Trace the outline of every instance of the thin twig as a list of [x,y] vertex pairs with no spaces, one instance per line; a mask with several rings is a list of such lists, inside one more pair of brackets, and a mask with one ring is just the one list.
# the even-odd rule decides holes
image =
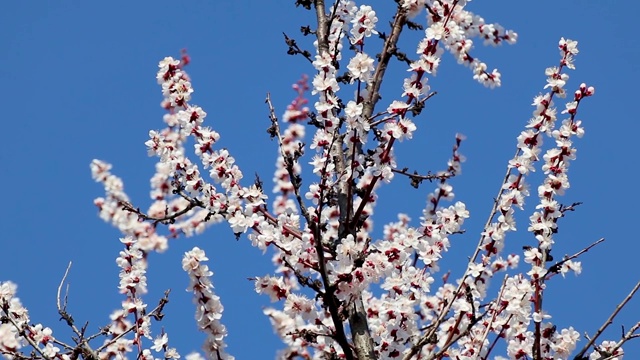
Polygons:
[[269,132],[277,137],[278,141],[278,146],[286,169],[289,176],[289,180],[293,187],[296,200],[304,217],[308,224],[312,222],[305,204],[300,193],[300,184],[299,175],[294,172],[294,160],[292,156],[286,154],[284,150],[284,142],[280,131],[279,122],[270,98],[270,93],[267,93],[265,103],[267,103],[269,110],[269,115],[272,125],[273,130]]
[[84,335],[86,325],[80,330],[76,327],[72,316],[67,312],[68,296],[68,284],[63,303],[61,303],[61,290],[66,280],[73,262],[69,262],[62,279],[58,287],[56,300],[58,312],[61,317],[67,324],[78,338],[75,341],[77,345],[73,350],[74,351],[78,350],[83,353],[86,359],[96,360],[99,358],[97,354],[89,345],[87,340]]
[[72,262],[70,261],[67,267],[59,285],[57,289],[57,308],[59,312],[64,311],[66,311],[66,309],[68,301],[68,286],[65,295],[64,302],[64,306],[61,306],[60,298],[61,292],[62,287],[64,283],[65,282],[69,272],[72,265]]
[[283,31],[284,39],[285,37],[285,42],[289,48],[287,53],[291,55],[294,55],[299,54],[303,56],[305,58],[311,63],[313,63],[313,58],[312,60],[311,53],[307,50],[303,50],[298,46],[296,41],[294,39],[290,38]]
[[583,359],[584,355],[588,350],[595,342],[599,336],[603,333],[608,326],[612,324],[613,320],[622,309],[631,299],[633,297],[640,287],[640,281],[638,281],[634,287],[621,303],[618,304],[613,312],[609,317],[597,331],[594,335],[582,349],[573,359]]
[[162,217],[153,217],[148,215],[143,212],[138,208],[134,208],[132,204],[124,201],[119,201],[119,205],[123,206],[123,209],[136,214],[140,218],[144,220],[153,221],[155,225],[159,223],[166,224],[170,222],[187,213],[193,209],[198,207],[203,208],[207,208],[201,202],[194,198],[186,198],[190,203],[183,209],[175,212],[171,214],[168,214]]
[[[482,347],[486,338],[487,338],[491,328],[496,318],[500,311],[495,311],[489,322],[486,326],[482,337],[478,343],[480,347]],[[506,282],[508,278],[508,275],[505,275],[501,285],[499,294],[496,299],[494,304],[498,306],[502,306],[501,303],[501,299],[504,293],[505,289]],[[489,354],[488,352],[485,356],[485,360]],[[480,349],[478,349],[478,354],[480,354]]]
[[380,97],[379,92],[389,61],[395,52],[398,41],[403,28],[407,20],[407,16],[406,12],[402,7],[398,7],[389,35],[386,39],[380,54],[380,58],[373,75],[371,83],[367,87],[367,99],[365,100],[362,114],[365,119],[371,118],[376,104]]
[[[615,356],[620,356],[622,354],[616,354],[617,351],[624,343],[634,338],[636,338],[640,337],[640,334],[634,334],[639,328],[640,330],[640,321],[633,326],[624,334],[623,335],[622,339],[612,348],[608,350],[611,353],[615,354],[617,355]],[[611,358],[614,357],[612,354]]]
[[592,248],[604,241],[605,241],[605,238],[601,238],[593,243],[576,253],[570,256],[565,256],[564,259],[556,263],[550,267],[542,278],[546,278],[550,274],[554,274],[560,271],[561,266],[568,261],[576,258],[584,253],[588,252]]

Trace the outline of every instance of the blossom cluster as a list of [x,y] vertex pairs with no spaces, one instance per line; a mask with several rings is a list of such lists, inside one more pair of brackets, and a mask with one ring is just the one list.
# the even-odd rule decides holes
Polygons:
[[499,46],[504,42],[511,44],[517,42],[517,34],[511,30],[507,30],[498,24],[489,24],[481,17],[476,15],[464,8],[466,1],[452,0],[439,1],[417,0],[404,0],[401,5],[413,17],[417,16],[425,6],[429,9],[427,18],[429,25],[425,32],[425,36],[419,44],[417,52],[421,58],[411,64],[411,71],[415,72],[419,80],[422,72],[426,72],[435,75],[440,64],[443,48],[437,45],[441,43],[456,59],[459,63],[471,68],[474,74],[474,79],[486,86],[492,88],[501,85],[501,74],[495,69],[488,73],[486,64],[470,54],[474,44],[472,38],[477,37],[483,39],[485,45]]
[[[111,172],[112,165],[100,160],[93,160],[90,166],[93,179],[98,182],[102,183],[105,189],[106,196],[97,198],[93,201],[99,210],[99,215],[103,220],[111,223],[125,235],[136,239],[138,248],[144,252],[155,251],[162,252],[168,248],[167,237],[157,233],[156,229],[151,223],[142,221],[137,214],[127,210],[126,204],[129,204],[129,198],[124,190],[124,185],[122,180]],[[157,209],[161,206],[155,205],[150,209],[149,213],[159,215]],[[156,178],[163,172],[159,170],[154,179]]]
[[0,282],[0,354],[7,356],[18,353],[24,346],[31,346],[33,350],[40,356],[50,359],[57,358],[63,360],[70,360],[69,355],[60,353],[60,348],[56,346],[55,339],[51,328],[43,326],[42,324],[32,324],[27,309],[24,308],[19,298],[15,296],[17,291],[17,285],[9,281],[4,282]]
[[200,330],[207,334],[204,347],[205,353],[214,359],[221,360],[234,360],[233,356],[228,355],[225,351],[226,344],[222,341],[227,334],[226,328],[220,322],[223,307],[218,296],[213,293],[213,287],[210,278],[213,274],[203,262],[208,260],[203,250],[196,247],[190,251],[185,253],[182,262],[182,268],[189,276],[190,280],[190,284],[187,290],[194,292],[194,301],[196,304],[196,319]]
[[306,105],[308,101],[304,95],[309,89],[307,77],[303,76],[293,87],[297,94],[297,96],[288,106],[282,118],[283,123],[288,125],[281,137],[280,142],[282,145],[280,149],[280,153],[276,161],[276,168],[273,179],[274,184],[273,193],[277,194],[273,202],[274,213],[285,213],[289,208],[291,212],[296,209],[296,205],[290,197],[295,191],[291,177],[295,178],[301,176],[301,166],[293,160],[303,155],[303,145],[302,141],[305,135],[305,127],[300,123],[307,119],[310,111]]

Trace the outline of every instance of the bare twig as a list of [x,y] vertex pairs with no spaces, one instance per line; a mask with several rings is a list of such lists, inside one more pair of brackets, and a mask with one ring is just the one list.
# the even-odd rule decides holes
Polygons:
[[288,54],[293,55],[300,54],[310,62],[312,63],[313,61],[311,54],[308,50],[301,50],[294,39],[290,38],[283,31],[284,39],[285,37],[285,42],[289,48],[287,52]]
[[77,345],[73,350],[78,352],[84,354],[85,359],[92,360],[99,360],[98,352],[95,352],[90,346],[87,339],[84,334],[86,329],[86,324],[82,329],[78,329],[75,325],[73,317],[67,312],[68,296],[68,285],[63,304],[61,301],[61,290],[65,282],[73,262],[69,262],[62,279],[57,290],[57,297],[56,299],[58,312],[61,317],[72,330],[78,339],[74,339]]
[[392,172],[409,177],[410,178],[412,187],[418,188],[422,181],[426,180],[430,182],[437,180],[445,180],[453,177],[456,175],[454,172],[450,172],[442,171],[434,174],[434,173],[429,172],[425,175],[421,175],[414,171],[414,173],[409,173],[408,168],[404,168],[400,170],[396,169],[391,169]]
[[57,308],[59,312],[64,311],[66,311],[66,307],[68,302],[68,286],[67,284],[67,289],[65,295],[64,301],[64,305],[62,306],[60,301],[61,291],[63,285],[67,277],[69,272],[72,265],[72,262],[70,261],[66,269],[62,279],[57,289]]

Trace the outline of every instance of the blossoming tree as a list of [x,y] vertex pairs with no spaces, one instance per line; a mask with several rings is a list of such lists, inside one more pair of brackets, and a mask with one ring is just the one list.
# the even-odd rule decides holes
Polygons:
[[[34,324],[16,294],[16,285],[8,281],[0,284],[0,352],[9,359],[42,359],[181,358],[177,350],[169,345],[171,329],[151,330],[163,318],[169,292],[153,308],[146,302],[148,254],[168,250],[170,239],[195,235],[218,223],[227,223],[239,239],[245,235],[255,248],[272,253],[274,273],[253,278],[256,292],[269,296],[279,306],[263,310],[284,343],[277,359],[571,359],[623,359],[623,344],[639,336],[640,321],[632,325],[617,339],[606,341],[599,336],[640,287],[639,282],[597,332],[582,339],[576,328],[557,328],[544,306],[546,283],[569,272],[581,273],[581,263],[575,259],[602,241],[586,244],[574,254],[558,258],[551,255],[560,219],[578,204],[563,204],[560,198],[569,187],[568,166],[576,157],[574,141],[585,133],[577,114],[581,102],[594,94],[594,88],[584,84],[567,91],[568,71],[574,68],[578,42],[560,38],[558,64],[547,69],[543,93],[533,98],[534,114],[517,137],[516,154],[510,161],[486,223],[460,277],[454,278],[439,268],[454,236],[473,236],[462,227],[469,214],[463,201],[455,201],[450,179],[461,174],[463,135],[455,136],[450,158],[443,170],[422,174],[399,167],[394,150],[415,136],[417,119],[434,94],[427,81],[436,74],[445,52],[470,69],[474,79],[490,89],[501,85],[501,75],[472,54],[475,38],[493,46],[516,43],[517,35],[466,10],[466,0],[399,0],[389,28],[381,25],[373,7],[349,1],[297,0],[296,5],[316,13],[316,27],[302,26],[302,35],[316,39],[307,51],[293,36],[285,35],[288,52],[311,64],[314,79],[303,78],[294,85],[297,95],[280,118],[267,93],[265,111],[269,118],[268,133],[278,144],[272,199],[261,178],[247,179],[229,151],[216,145],[221,135],[208,125],[206,111],[191,102],[192,83],[185,69],[191,59],[184,52],[179,60],[169,57],[160,61],[157,79],[162,88],[165,128],[149,132],[148,154],[158,158],[151,192],[153,204],[144,212],[124,193],[122,180],[110,172],[112,165],[95,159],[91,165],[93,178],[104,185],[106,195],[95,200],[101,218],[120,229],[123,249],[117,258],[123,304],[112,314],[109,326],[93,336],[77,324],[67,309],[59,284],[58,313],[75,334],[69,342],[57,337],[44,324]],[[202,354],[210,359],[234,359],[226,350],[222,300],[215,295],[204,249],[196,247],[184,254],[182,268],[189,274],[198,328],[207,335]],[[430,187],[417,227],[399,206],[397,220],[375,233],[373,220],[380,187],[399,178],[408,178],[414,187]],[[503,252],[508,233],[515,231],[515,213],[523,209],[532,187],[535,206],[527,227],[532,242],[518,255]],[[395,58],[407,64],[405,79],[386,79],[392,89],[401,88],[393,101],[382,101],[380,93],[389,62]],[[403,32],[418,30],[424,36],[411,50],[400,51],[398,43]],[[536,169],[545,174],[542,183],[529,185],[526,179]],[[198,359],[203,355],[192,353],[186,359]],[[564,102],[562,110],[555,108],[558,101]]]

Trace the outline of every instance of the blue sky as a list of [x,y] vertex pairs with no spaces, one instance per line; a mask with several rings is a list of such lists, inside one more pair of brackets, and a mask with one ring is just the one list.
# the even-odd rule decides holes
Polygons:
[[[55,292],[68,262],[72,261],[69,310],[78,321],[89,321],[89,330],[106,325],[109,313],[121,303],[115,259],[121,247],[118,231],[99,219],[92,200],[104,192],[90,177],[89,164],[95,157],[112,163],[135,204],[145,208],[155,159],[147,158],[145,146],[149,130],[162,127],[161,91],[154,78],[158,60],[187,48],[193,60],[188,69],[196,91],[192,102],[205,108],[208,123],[222,135],[221,145],[229,149],[248,177],[256,172],[269,181],[277,151],[265,131],[268,126],[265,94],[270,91],[279,115],[294,95],[289,86],[303,74],[313,70],[302,57],[288,57],[282,38],[283,31],[311,48],[298,32],[299,26],[311,24],[309,13],[287,1],[102,2],[60,1],[52,2],[8,2],[0,15],[0,79],[4,81],[0,94],[5,103],[1,187],[5,191],[0,209],[1,245],[0,280],[11,280],[19,284],[19,295],[35,322],[42,322],[63,338],[66,331],[55,312]],[[544,302],[560,328],[571,325],[581,332],[593,333],[638,280],[637,208],[640,197],[637,183],[637,134],[640,130],[634,105],[640,69],[636,64],[640,50],[634,25],[640,5],[615,1],[545,1],[527,2],[496,0],[470,2],[469,9],[520,34],[518,44],[495,49],[479,46],[474,53],[503,73],[503,88],[491,91],[472,81],[470,70],[457,65],[448,55],[431,85],[438,93],[417,121],[418,133],[398,150],[399,164],[423,170],[438,170],[445,166],[456,131],[468,136],[461,150],[467,157],[462,176],[452,182],[458,199],[466,202],[473,218],[466,223],[467,234],[454,238],[448,265],[459,266],[472,251],[499,186],[506,163],[515,151],[516,138],[531,114],[530,100],[545,86],[544,69],[558,63],[557,40],[562,36],[578,40],[580,50],[568,89],[585,82],[596,87],[596,95],[579,108],[587,134],[577,142],[578,158],[570,168],[571,189],[561,201],[585,203],[561,222],[554,255],[572,254],[602,236],[608,240],[582,257],[584,274],[553,279]],[[256,294],[248,277],[267,274],[271,268],[269,259],[245,240],[236,241],[226,226],[217,226],[200,237],[173,241],[167,253],[150,257],[148,303],[155,303],[167,287],[173,290],[163,323],[172,344],[184,355],[201,347],[201,337],[196,333],[186,276],[179,268],[183,252],[196,245],[207,250],[216,288],[225,306],[223,321],[229,330],[229,351],[239,359],[269,359],[280,346],[261,310],[269,300]],[[414,189],[401,179],[381,191],[376,223],[378,230],[400,210],[417,221],[430,187]],[[400,93],[404,66],[395,62],[385,83],[383,104]],[[619,316],[608,335],[619,337],[621,324],[629,327],[639,320],[640,299],[636,299]],[[512,252],[534,242],[525,229],[530,207],[519,220],[520,232],[507,239]],[[388,23],[392,1],[377,1],[381,27]],[[640,341],[626,345],[628,359],[640,358]],[[416,44],[404,41],[402,50],[412,54]]]

